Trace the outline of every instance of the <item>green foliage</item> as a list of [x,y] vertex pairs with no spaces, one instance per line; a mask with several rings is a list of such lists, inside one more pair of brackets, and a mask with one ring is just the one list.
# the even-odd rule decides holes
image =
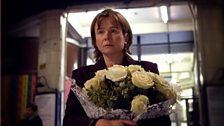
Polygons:
[[120,98],[123,99],[128,102],[131,103],[133,96],[129,94],[133,92],[131,91],[134,91],[135,87],[132,83],[131,81],[131,77],[127,77],[126,79],[119,82],[114,82],[110,80],[105,78],[105,81],[101,82],[100,84],[100,88],[97,89],[91,88],[88,90],[87,91],[87,95],[89,96],[89,100],[91,101],[99,107],[101,107],[105,109],[109,109],[113,108],[114,105],[115,107],[116,100],[117,102]]

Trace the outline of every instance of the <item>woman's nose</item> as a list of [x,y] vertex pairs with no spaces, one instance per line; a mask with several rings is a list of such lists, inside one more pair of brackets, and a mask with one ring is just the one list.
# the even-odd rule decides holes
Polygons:
[[106,31],[108,32],[105,32],[104,38],[108,40],[112,39],[111,38],[111,34],[110,31]]

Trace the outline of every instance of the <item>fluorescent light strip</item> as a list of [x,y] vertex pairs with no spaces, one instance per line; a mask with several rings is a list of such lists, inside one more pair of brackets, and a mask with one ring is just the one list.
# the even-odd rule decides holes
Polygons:
[[168,15],[167,6],[160,6],[161,17],[164,23],[167,23],[168,21]]

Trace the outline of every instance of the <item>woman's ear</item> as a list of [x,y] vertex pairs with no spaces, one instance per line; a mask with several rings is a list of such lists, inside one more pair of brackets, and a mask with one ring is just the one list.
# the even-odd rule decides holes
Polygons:
[[128,33],[126,33],[124,34],[125,40],[125,44],[127,44],[129,38]]

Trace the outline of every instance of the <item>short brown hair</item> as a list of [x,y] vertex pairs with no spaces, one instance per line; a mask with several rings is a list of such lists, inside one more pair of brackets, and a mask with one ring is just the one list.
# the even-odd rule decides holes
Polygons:
[[127,43],[124,48],[124,53],[126,53],[131,54],[130,47],[132,44],[133,36],[131,28],[128,22],[123,15],[118,12],[111,9],[106,9],[104,10],[100,13],[96,15],[96,16],[93,20],[91,26],[91,33],[92,45],[93,45],[95,49],[94,53],[95,59],[97,62],[102,56],[102,54],[98,49],[96,45],[95,28],[94,30],[96,23],[99,27],[99,25],[103,19],[110,16],[111,17],[115,19],[115,20],[121,27],[123,35],[127,34],[128,35],[128,39]]
[[33,103],[29,103],[26,108],[31,108],[33,110],[31,111],[37,112],[38,110],[38,106],[37,105]]

